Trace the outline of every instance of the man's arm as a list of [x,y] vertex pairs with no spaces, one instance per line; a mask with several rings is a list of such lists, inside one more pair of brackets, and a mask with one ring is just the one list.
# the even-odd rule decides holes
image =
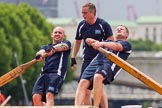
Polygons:
[[53,47],[56,53],[57,52],[65,51],[69,50],[69,46],[65,43],[60,43],[58,44],[53,46]]
[[71,58],[75,58],[80,48],[80,47],[82,40],[75,40],[73,46],[72,53],[71,54]]
[[100,47],[104,47],[110,49],[110,50],[123,51],[123,47],[120,43],[114,42],[100,42],[96,40],[89,38],[87,38],[86,41],[87,44],[92,46],[94,49],[98,49]]
[[50,56],[54,53],[56,52],[60,52],[69,50],[71,45],[70,46],[66,43],[60,43],[58,44],[57,44],[53,46],[52,46],[47,49],[46,50],[47,55]]
[[[100,46],[107,48],[111,50],[119,51],[123,51],[123,47],[120,43],[114,42],[101,42],[94,44],[97,46],[97,50]],[[96,45],[101,44],[98,46]]]
[[72,51],[71,56],[71,68],[74,70],[76,67],[76,63],[77,65],[76,60],[75,58],[80,48],[80,47],[82,40],[75,40],[74,42]]
[[44,49],[39,50],[36,54],[35,59],[38,61],[42,61],[44,59],[43,56],[44,54],[45,56],[46,52]]
[[47,56],[51,56],[53,53],[58,52],[65,51],[69,50],[69,45],[65,43],[59,43],[59,44],[52,46],[51,46],[46,49],[42,49],[36,53],[36,57],[35,57],[37,61],[39,61],[43,60],[43,57],[42,59],[43,55],[47,54]]

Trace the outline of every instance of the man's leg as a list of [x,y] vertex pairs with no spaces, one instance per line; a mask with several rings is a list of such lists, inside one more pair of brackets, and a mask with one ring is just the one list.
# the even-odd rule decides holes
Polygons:
[[104,108],[108,108],[108,104],[107,95],[105,90],[103,86],[103,91],[102,89],[103,93],[102,91],[101,102],[101,107]]
[[81,79],[78,85],[75,96],[75,106],[81,106],[83,103],[86,96],[86,91],[90,84],[90,82],[89,81],[85,79]]
[[84,105],[92,105],[91,96],[91,90],[87,89],[86,92],[86,96],[84,101]]
[[102,94],[103,90],[103,83],[104,77],[100,74],[96,73],[94,76],[93,86],[94,88],[94,105],[95,107],[99,107],[100,101],[101,103],[101,99],[103,92]]
[[41,102],[42,99],[42,95],[38,94],[34,94],[32,97],[33,102],[33,106],[42,106],[42,100]]
[[47,92],[46,97],[46,106],[54,106],[54,97],[53,93],[49,92]]

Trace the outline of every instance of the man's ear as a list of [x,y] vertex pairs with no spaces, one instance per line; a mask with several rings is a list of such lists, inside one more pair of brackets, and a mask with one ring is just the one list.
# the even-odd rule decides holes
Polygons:
[[129,35],[127,32],[126,38],[128,38],[128,34]]

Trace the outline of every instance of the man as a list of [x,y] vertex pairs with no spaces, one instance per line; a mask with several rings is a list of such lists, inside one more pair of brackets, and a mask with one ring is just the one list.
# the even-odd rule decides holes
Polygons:
[[64,29],[61,27],[55,27],[53,31],[51,36],[52,38],[52,44],[45,45],[41,47],[40,52],[39,50],[36,54],[36,58],[38,62],[39,61],[43,60],[43,57],[45,54],[48,55],[44,60],[44,64],[43,66],[41,75],[38,78],[34,86],[32,94],[34,95],[32,97],[33,101],[33,105],[36,106],[43,106],[42,101],[46,101],[46,106],[53,106],[54,104],[54,98],[57,93],[58,95],[58,92],[60,89],[62,85],[67,71],[68,59],[68,58],[70,54],[71,45],[70,41],[66,40],[63,40],[65,36]]
[[[121,68],[106,58],[102,53],[98,53],[98,54],[84,71],[80,81],[77,89],[77,93],[78,95],[76,96],[77,106],[79,106],[83,103],[86,93],[85,91],[88,89],[92,89],[93,87],[94,93],[94,106],[98,108],[101,101],[102,92],[103,84],[110,84],[116,77],[121,69]],[[118,56],[125,60],[127,59],[131,52],[131,45],[127,40],[129,33],[128,29],[124,26],[123,25],[119,25],[116,29],[115,33],[115,37],[116,41],[112,42],[113,41],[104,41],[100,42],[91,38],[87,38],[86,40],[87,44],[92,46],[93,48],[97,50],[99,47],[103,47],[103,48],[112,52]]]
[[[92,38],[96,40],[101,41],[104,39],[114,40],[112,34],[113,36],[112,30],[109,24],[104,20],[100,18],[96,17],[96,8],[94,4],[92,3],[87,3],[82,6],[82,15],[84,19],[84,20],[79,23],[76,34],[75,40],[73,46],[73,48],[71,56],[71,65],[72,69],[75,69],[76,65],[76,61],[75,58],[79,50],[82,41],[83,39],[83,63],[82,65],[80,77],[81,77],[84,70],[89,64],[96,55],[97,55],[98,51],[94,49],[86,43],[85,42],[86,39],[88,38]],[[86,96],[84,104],[86,105],[90,105],[91,103],[90,92],[91,91],[87,90],[87,96]],[[107,99],[106,94],[103,94],[104,98],[101,98],[105,101],[101,101],[104,103],[101,103],[104,108],[106,108],[103,106],[107,106]],[[105,93],[104,91],[103,93]],[[80,81],[80,78],[79,79]]]

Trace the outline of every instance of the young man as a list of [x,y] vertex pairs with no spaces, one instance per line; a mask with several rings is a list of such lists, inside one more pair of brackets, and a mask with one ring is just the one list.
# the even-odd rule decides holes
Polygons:
[[[98,53],[98,54],[84,71],[78,86],[77,90],[76,103],[77,106],[83,105],[82,104],[86,95],[86,90],[88,89],[92,89],[93,87],[94,93],[94,106],[98,108],[101,101],[101,98],[102,94],[103,84],[110,84],[115,78],[118,74],[121,68],[106,58],[102,53]],[[127,28],[125,26],[121,25],[119,25],[116,29],[115,33],[115,37],[116,41],[113,42],[108,40],[100,42],[91,38],[86,39],[86,43],[91,46],[95,49],[97,50],[99,47],[103,47],[103,48],[112,52],[118,56],[125,60],[127,59],[131,52],[131,45],[127,40],[129,32]]]
[[[86,4],[82,6],[82,15],[84,19],[84,20],[79,23],[76,34],[75,40],[73,46],[73,48],[71,56],[71,65],[72,69],[75,69],[76,65],[76,62],[75,58],[79,50],[82,41],[83,39],[83,62],[81,70],[81,72],[79,80],[80,80],[81,76],[82,76],[83,72],[88,65],[89,65],[93,58],[97,55],[98,51],[94,49],[86,43],[85,42],[86,39],[88,38],[92,38],[96,40],[101,41],[106,39],[113,40],[113,36],[112,30],[109,24],[104,20],[100,18],[96,17],[96,8],[94,4],[92,3],[86,3]],[[87,90],[85,99],[84,103],[85,105],[89,105],[91,104],[90,95],[90,90]],[[107,98],[105,92],[103,92],[104,96],[102,103],[101,103],[104,108],[107,108],[103,106],[108,106],[107,103]]]
[[60,89],[62,85],[67,71],[68,60],[69,54],[70,56],[71,45],[70,41],[66,40],[63,40],[65,36],[64,29],[61,27],[55,27],[53,31],[51,36],[52,38],[52,44],[44,45],[41,48],[36,54],[36,58],[38,62],[39,61],[43,60],[43,58],[42,56],[46,54],[48,55],[44,60],[44,64],[42,68],[42,72],[40,76],[38,78],[34,86],[32,94],[33,95],[32,100],[33,98],[33,105],[36,106],[43,106],[42,101],[46,101],[46,106],[53,106],[54,104],[54,98],[57,93],[58,95],[58,92]]

